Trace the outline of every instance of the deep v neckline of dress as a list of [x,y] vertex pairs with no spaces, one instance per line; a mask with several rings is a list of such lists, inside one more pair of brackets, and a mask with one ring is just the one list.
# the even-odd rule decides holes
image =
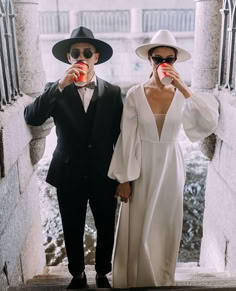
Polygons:
[[167,111],[165,114],[165,118],[162,129],[161,135],[159,135],[159,134],[155,118],[154,114],[149,103],[145,92],[144,83],[142,83],[142,86],[143,96],[146,101],[147,107],[148,107],[151,114],[152,119],[154,124],[155,124],[156,132],[157,137],[159,142],[161,141],[163,134],[165,131],[165,127],[166,123],[168,120],[168,116],[171,109],[173,105],[177,91],[177,87],[174,94],[174,95]]

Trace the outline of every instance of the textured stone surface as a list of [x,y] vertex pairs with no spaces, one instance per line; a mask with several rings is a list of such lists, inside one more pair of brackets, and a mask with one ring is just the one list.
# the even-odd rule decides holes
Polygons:
[[30,157],[32,165],[36,165],[43,156],[45,149],[46,140],[45,138],[41,138],[39,139],[35,139],[30,142]]
[[215,152],[216,140],[216,136],[214,133],[209,136],[205,138],[201,141],[200,140],[199,144],[200,149],[206,157],[210,160],[212,160]]
[[45,149],[46,139],[45,137],[49,134],[51,130],[54,125],[54,122],[52,118],[49,118],[44,124],[40,126],[31,126],[29,127],[33,138],[30,143],[30,155],[31,163],[34,165],[38,163],[39,161],[43,156]]
[[16,262],[16,264],[12,277],[10,279],[10,285],[17,286],[15,285],[23,284],[22,268],[21,263],[21,258],[19,255]]
[[38,1],[20,0],[14,0],[14,5],[16,16],[17,14],[16,21],[17,40],[19,59],[20,73],[21,81],[21,85],[22,91],[31,96],[38,95],[43,89],[45,82],[45,76],[42,65],[41,54],[41,50],[39,40],[39,29],[37,9],[38,9]]
[[18,160],[18,171],[20,187],[20,193],[23,193],[33,173],[33,167],[31,162],[29,149],[29,145],[27,145]]
[[220,117],[218,127],[216,131],[217,139],[218,139],[217,144],[216,155],[213,160],[214,167],[216,168],[219,174],[222,178],[228,185],[231,190],[235,192],[236,186],[236,130],[235,132],[236,124],[236,108],[235,97],[226,91],[225,93],[224,91],[219,94],[218,98],[220,103]]
[[[29,183],[25,192],[21,194],[21,198],[9,220],[7,225],[2,233],[0,237],[0,270],[2,270],[5,263],[6,263],[9,275],[10,279],[14,273],[16,265],[17,259],[21,252],[28,234],[33,226],[37,220],[40,220],[39,212],[38,191],[37,180],[35,172]],[[35,259],[34,265],[27,267],[34,269],[38,263]],[[39,246],[41,242],[38,242],[37,246]]]
[[196,1],[195,33],[194,54],[193,76],[192,79],[192,87],[202,89],[207,89],[214,88],[217,83],[218,71],[220,44],[221,20],[221,15],[219,11],[222,6],[222,0],[205,0],[203,1]]
[[7,291],[8,287],[9,287],[6,275],[4,272],[1,272],[0,275],[0,288],[1,288],[0,290],[3,291]]
[[[187,291],[192,289],[197,291],[202,290],[208,290],[208,288],[213,288],[211,290],[216,290],[215,288],[219,288],[218,290],[230,290],[235,291],[236,284],[236,280],[234,276],[229,277],[227,273],[216,273],[215,270],[202,268],[196,265],[196,263],[183,263],[177,264],[176,275],[176,286],[167,287],[147,288],[131,288],[134,290],[157,290],[161,291],[168,290],[177,290],[181,291],[183,290]],[[28,282],[26,286],[15,288],[10,288],[9,291],[20,291],[27,290],[43,291],[66,290],[66,287],[70,281],[71,278],[66,269],[67,268],[62,266],[60,267],[52,267],[45,269],[48,271],[43,275],[37,276]],[[95,284],[95,275],[94,266],[86,265],[86,272],[88,280],[89,287],[90,288],[86,290],[97,290]],[[108,277],[111,282],[111,274],[109,274]],[[131,289],[123,289],[126,290],[131,290]]]
[[192,85],[194,89],[210,89],[215,88],[217,84],[218,74],[218,68],[216,69],[212,69],[204,68],[206,69],[198,68],[194,68],[194,75],[192,81]]
[[[8,176],[1,179],[0,182],[0,234],[2,233],[8,222],[14,210],[20,199],[19,181],[18,176],[17,167],[16,163],[11,169],[8,174]],[[1,250],[0,248],[0,252],[1,254]]]
[[[41,230],[40,223],[38,193],[38,188],[35,173],[32,177],[33,169],[29,154],[29,143],[32,138],[32,134],[29,128],[25,123],[23,113],[25,106],[33,100],[27,96],[19,98],[13,105],[6,108],[0,117],[1,137],[1,143],[3,154],[3,171],[4,175],[0,180],[0,271],[6,263],[9,274],[9,278],[13,277],[16,283],[20,277],[18,260],[20,253],[25,241],[29,234],[34,238],[29,245],[29,242],[24,250],[24,260],[26,263],[24,270],[26,274],[26,279],[31,274],[32,276],[39,271],[44,263],[44,254],[42,248]],[[48,127],[41,134],[37,133],[36,136],[39,136],[48,132]],[[26,255],[29,250],[29,260],[25,260]],[[3,286],[3,282],[0,283],[0,291]],[[35,224],[35,228],[30,228]],[[31,182],[28,186],[28,184],[31,178]]]
[[[175,0],[162,1],[150,0],[146,1],[128,0],[130,1],[125,0],[115,1],[111,4],[110,0],[91,0],[89,1],[84,1],[81,10],[92,10],[95,8],[103,10],[110,8],[115,10],[124,9],[130,9],[134,7],[144,9],[150,9],[157,8],[164,9],[162,8],[169,9],[177,9],[182,8],[189,9],[194,8],[194,1],[184,0],[178,0],[178,2]],[[78,11],[78,5],[76,1],[70,0],[60,2],[60,7],[61,11],[67,11],[69,7],[71,10]],[[39,6],[40,10],[49,11],[55,11],[55,2],[50,2],[47,0],[39,0]]]
[[3,156],[3,170],[5,176],[10,169],[16,162],[18,158],[22,153],[24,149],[30,141],[32,137],[29,129],[26,125],[23,114],[25,106],[29,103],[29,97],[25,96],[19,99],[12,105],[6,108],[4,112],[1,112],[0,121],[1,134],[0,137],[1,139],[0,144],[2,144]]
[[229,244],[228,248],[227,265],[227,271],[231,272],[235,272],[236,260],[236,251],[235,236],[234,239],[233,244]]
[[219,271],[227,270],[234,273],[236,269],[236,229],[235,227],[236,215],[236,135],[235,129],[236,125],[236,106],[235,97],[231,95],[228,91],[218,91],[218,99],[220,103],[220,115],[219,124],[216,133],[217,137],[216,148],[212,163],[209,168],[208,173],[206,191],[206,205],[204,217],[203,232],[200,261],[202,266],[215,266]]
[[231,148],[227,144],[223,142],[222,144],[220,156],[220,164],[218,169],[217,169],[219,173],[222,178],[227,184],[230,189],[236,193],[236,150]]
[[236,261],[235,257],[236,245],[235,246],[236,238],[236,230],[235,226],[236,216],[236,190],[232,191],[227,183],[221,176],[214,164],[211,164],[208,169],[208,173],[206,189],[206,200],[203,225],[203,236],[200,257],[200,265],[204,267],[213,267],[222,272],[228,269],[231,273],[236,271]]
[[[213,267],[220,271],[227,270],[231,272],[236,272],[236,230],[235,226],[236,216],[236,149],[236,105],[235,96],[230,95],[233,92],[223,91],[217,91],[216,88],[215,93],[220,103],[220,117],[218,127],[216,131],[216,144],[215,153],[212,162],[209,167],[206,187],[205,208],[203,226],[203,237],[201,246],[200,261],[201,266],[208,267]],[[222,0],[196,0],[196,7],[195,55],[192,87],[202,90],[211,89],[215,88],[218,78],[217,74],[219,63],[219,55],[221,31],[221,15],[219,11],[222,7]]]
[[[32,134],[29,127],[25,123],[23,113],[25,106],[33,100],[27,96],[23,96],[17,100],[14,104],[7,106],[0,116],[0,127],[1,163],[0,194],[0,273],[0,291],[6,290],[8,284],[7,279],[9,279],[11,284],[19,284],[25,275],[26,280],[42,270],[45,262],[41,232],[37,179],[31,164],[29,152],[29,144],[32,138]],[[21,88],[23,92],[29,93],[33,96],[38,95],[42,91],[45,81],[40,52],[39,41],[37,7],[38,1],[32,0],[13,0],[16,17],[16,34],[18,46],[20,70],[21,76]],[[7,276],[2,272],[3,268],[7,269]]]
[[33,139],[38,139],[46,137],[50,132],[54,124],[53,118],[49,118],[40,126],[29,126]]
[[218,127],[216,131],[217,136],[231,147],[233,148],[231,149],[236,149],[236,130],[235,132],[236,124],[236,101],[235,96],[232,96],[230,92],[226,91],[220,91],[219,94],[218,99],[220,103],[220,118]]
[[206,198],[204,215],[203,226],[203,236],[201,245],[200,260],[200,267],[212,267],[219,271],[224,271],[225,267],[225,253],[226,241],[227,239],[223,233],[225,225],[225,221],[224,208],[222,204],[224,200],[223,184],[218,174],[211,164],[208,169],[208,173],[206,189]]
[[[26,240],[25,241],[23,249],[21,253],[22,270],[24,283],[25,282],[30,279],[34,276],[42,273],[44,268],[46,264],[46,259],[44,250],[43,246],[42,231],[40,216],[40,211],[38,206],[36,210],[35,208],[35,213],[33,219],[33,223],[31,229],[28,231]],[[38,195],[36,195],[37,201],[33,201],[39,205],[39,202]]]

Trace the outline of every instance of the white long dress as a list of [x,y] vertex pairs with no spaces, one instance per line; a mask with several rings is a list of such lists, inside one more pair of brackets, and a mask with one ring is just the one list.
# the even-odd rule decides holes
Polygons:
[[194,94],[187,100],[177,89],[166,116],[161,120],[164,120],[163,127],[158,129],[162,135],[159,135],[155,116],[150,107],[144,92],[144,85],[140,84],[130,89],[126,97],[121,125],[121,133],[117,142],[108,174],[110,178],[115,179],[122,183],[128,181],[132,181],[132,197],[130,201],[121,205],[116,235],[116,241],[113,256],[113,287],[118,288],[164,286],[175,285],[174,276],[182,229],[183,205],[183,191],[185,179],[185,169],[183,155],[178,140],[178,135],[182,122],[185,132],[191,141],[197,141],[211,134],[216,129],[218,120],[218,103],[212,95]]

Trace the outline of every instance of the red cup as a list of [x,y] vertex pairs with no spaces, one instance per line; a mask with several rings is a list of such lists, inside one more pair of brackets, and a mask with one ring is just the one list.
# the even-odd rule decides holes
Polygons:
[[173,79],[166,74],[166,73],[162,71],[162,67],[163,68],[168,66],[164,63],[161,63],[157,68],[157,72],[161,82],[164,85],[169,85],[172,81]]
[[86,85],[88,82],[88,70],[89,66],[88,66],[87,62],[81,60],[75,63],[78,64],[79,64],[82,70],[85,71],[85,75],[84,73],[80,73],[80,74],[76,80],[74,81],[75,85],[80,87]]

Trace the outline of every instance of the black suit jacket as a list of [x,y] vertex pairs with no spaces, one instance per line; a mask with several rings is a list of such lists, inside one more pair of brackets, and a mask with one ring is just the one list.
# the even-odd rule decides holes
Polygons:
[[49,169],[46,181],[57,188],[66,190],[80,188],[87,180],[98,191],[107,191],[115,188],[116,182],[108,178],[107,174],[112,156],[114,147],[120,132],[120,123],[123,106],[120,88],[97,77],[97,87],[93,95],[91,102],[96,102],[96,108],[93,126],[89,137],[87,137],[84,115],[85,116],[83,105],[76,86],[73,84],[65,88],[62,93],[58,89],[58,82],[52,83],[48,83],[45,87],[45,92],[32,103],[27,106],[24,113],[27,124],[35,126],[42,125],[49,117],[53,117],[55,123],[58,140]]

